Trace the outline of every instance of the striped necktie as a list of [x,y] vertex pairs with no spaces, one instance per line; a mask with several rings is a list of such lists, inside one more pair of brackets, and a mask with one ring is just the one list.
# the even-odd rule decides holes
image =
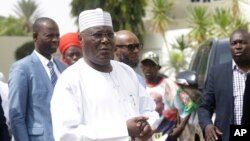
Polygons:
[[47,65],[49,68],[51,76],[51,81],[53,85],[54,87],[55,85],[57,80],[57,76],[54,70],[53,63],[54,62],[50,61],[49,62]]

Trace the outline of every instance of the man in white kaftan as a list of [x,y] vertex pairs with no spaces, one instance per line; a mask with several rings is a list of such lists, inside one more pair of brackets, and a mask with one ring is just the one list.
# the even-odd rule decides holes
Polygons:
[[[110,15],[100,9],[95,10],[87,10],[87,13],[83,12],[88,18],[79,17],[80,30],[80,40],[82,47],[83,45],[84,58],[80,59],[74,64],[66,69],[60,76],[55,87],[51,102],[51,109],[53,130],[55,141],[129,141],[131,138],[148,139],[153,135],[152,125],[159,115],[155,112],[155,103],[145,89],[139,82],[133,69],[123,63],[111,60],[113,55],[114,43],[114,35],[112,27]],[[94,15],[89,16],[90,12]]]
[[105,73],[97,71],[86,64],[84,60],[80,59],[76,64],[66,70],[60,77],[56,85],[51,103],[52,118],[54,130],[54,134],[56,141],[60,138],[61,141],[83,141],[92,140],[123,141],[121,140],[128,141],[129,139],[126,121],[130,118],[135,116],[142,115],[153,117],[150,122],[152,123],[157,117],[157,115],[154,111],[154,103],[139,82],[134,71],[128,66],[122,63],[114,61],[111,61],[113,71],[109,73]]

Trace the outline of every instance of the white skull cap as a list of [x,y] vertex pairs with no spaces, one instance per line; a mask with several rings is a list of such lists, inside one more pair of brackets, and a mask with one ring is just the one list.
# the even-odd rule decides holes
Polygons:
[[80,32],[81,32],[91,27],[100,26],[108,26],[113,27],[112,24],[112,20],[110,15],[111,14],[107,12],[102,10],[101,8],[97,8],[95,9],[82,11],[79,16],[79,26]]

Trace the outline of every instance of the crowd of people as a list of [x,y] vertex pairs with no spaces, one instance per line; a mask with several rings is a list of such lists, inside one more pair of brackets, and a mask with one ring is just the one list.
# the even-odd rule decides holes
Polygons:
[[[33,38],[35,49],[30,55],[12,64],[9,75],[8,84],[1,84],[0,111],[0,141],[8,141],[12,140],[19,141],[92,141],[96,140],[105,141],[145,141],[149,140],[158,141],[176,141],[185,128],[191,114],[197,107],[187,93],[174,81],[160,73],[161,66],[158,55],[151,51],[143,53],[140,60],[140,55],[143,45],[139,40],[135,33],[125,30],[114,32],[111,15],[99,8],[82,11],[79,15],[79,33],[73,32],[60,36],[58,25],[53,19],[45,17],[37,18],[33,25]],[[233,60],[226,64],[214,68],[208,77],[201,104],[198,110],[200,124],[206,140],[211,141],[218,140],[227,141],[229,137],[229,124],[249,124],[250,117],[246,109],[248,105],[246,94],[249,90],[244,93],[246,76],[250,68],[250,34],[243,30],[236,30],[230,37],[230,44]],[[59,47],[61,58],[52,57]],[[214,110],[217,116],[214,125],[211,119]],[[142,73],[138,72],[138,67]],[[229,102],[221,102],[226,100]]]

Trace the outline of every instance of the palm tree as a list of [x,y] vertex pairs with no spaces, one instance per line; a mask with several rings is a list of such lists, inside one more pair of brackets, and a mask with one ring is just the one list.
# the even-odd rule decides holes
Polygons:
[[230,10],[220,9],[217,8],[215,12],[212,16],[213,20],[211,21],[213,22],[212,27],[211,29],[214,36],[217,37],[227,37],[235,30],[240,28],[247,29],[248,22],[247,24],[247,22],[243,20],[238,16],[235,17],[234,15],[230,14]]
[[12,16],[8,16],[10,17],[0,17],[0,36],[14,36],[12,35],[18,36],[22,36],[27,35],[27,33],[23,28],[23,20]]
[[172,45],[174,49],[179,49],[177,50],[184,51],[186,49],[190,47],[190,46],[187,40],[184,35],[181,35],[180,37],[176,39],[176,41],[177,43]]
[[183,70],[187,69],[188,63],[190,61],[186,60],[191,57],[186,57],[191,55],[189,54],[193,52],[185,52],[190,48],[192,50],[188,41],[185,37],[186,36],[182,35],[176,39],[176,43],[172,45],[172,46],[174,50],[170,51],[169,61],[170,59],[169,66],[170,68],[174,68],[175,73],[177,73],[181,71],[179,70]]
[[216,37],[228,37],[231,32],[230,26],[232,23],[233,18],[232,17],[229,10],[221,9],[222,8],[218,8],[214,10],[216,11],[215,12],[212,16],[212,20],[214,24],[212,24],[212,35]]
[[209,38],[209,28],[211,24],[210,16],[206,9],[208,8],[200,6],[194,6],[196,7],[191,7],[189,10],[189,15],[188,19],[189,27],[192,28],[191,33],[190,31],[190,36],[191,40],[195,41],[199,44],[208,38]]
[[105,0],[107,1],[99,0],[90,0],[92,1],[86,0],[72,0],[71,5],[72,9],[71,10],[71,14],[75,17],[77,17],[77,22],[78,20],[78,16],[80,12],[84,10],[97,8],[99,7],[106,11],[110,12],[112,17],[113,27],[115,31],[122,29],[130,30],[133,32],[142,40],[142,35],[144,31],[144,27],[142,19],[145,15],[145,8],[147,0]]
[[170,70],[174,71],[172,73],[178,74],[177,73],[181,71],[179,70],[185,69],[188,63],[186,62],[184,52],[183,52],[179,50],[173,49],[175,50],[171,50],[170,52],[169,59],[170,60],[168,65],[167,65],[169,70]]
[[237,19],[234,19],[231,25],[231,32],[232,32],[237,29],[246,29],[247,31],[249,23],[246,21],[240,18],[235,18]]
[[37,18],[39,15],[38,10],[37,12],[38,5],[34,2],[36,1],[30,0],[21,0],[20,2],[19,0],[15,6],[15,12],[20,18],[24,19],[24,27],[27,32],[31,32],[32,30],[32,25],[33,19]]
[[[152,0],[153,4],[153,8],[152,13],[153,14],[151,22],[151,30],[155,32],[157,32],[161,34],[165,43],[165,45],[167,45],[166,37],[165,32],[167,31],[168,27],[169,24],[172,20],[170,16],[170,11],[171,11],[173,6],[173,2],[171,2],[167,0]],[[168,53],[170,53],[170,51],[168,47],[166,46],[167,48]]]

